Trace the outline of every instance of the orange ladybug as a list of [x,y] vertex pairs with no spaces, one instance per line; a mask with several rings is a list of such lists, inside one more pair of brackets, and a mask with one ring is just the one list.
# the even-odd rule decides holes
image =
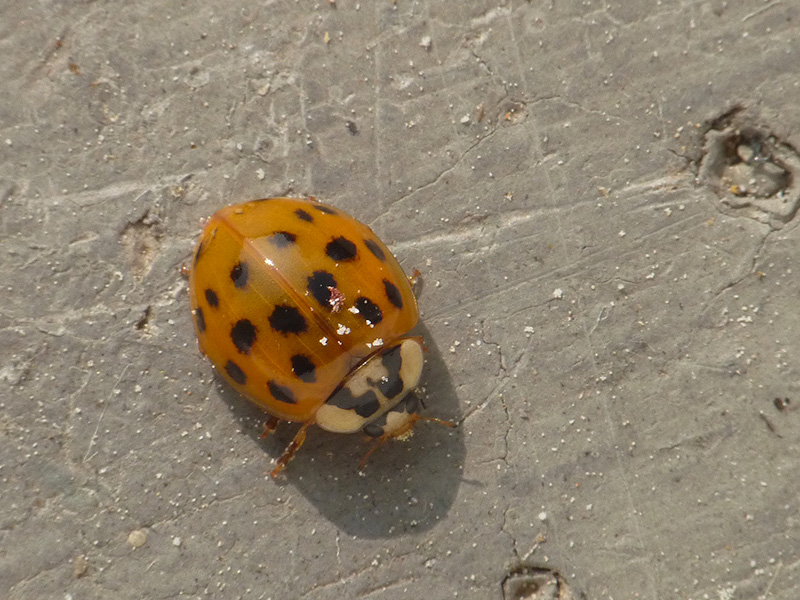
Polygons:
[[288,463],[305,440],[306,430],[312,423],[337,434],[361,431],[379,440],[361,464],[378,445],[389,438],[407,439],[415,422],[422,418],[453,426],[447,422],[417,415],[417,398],[409,393],[417,387],[423,368],[423,340],[419,337],[404,337],[418,322],[418,307],[409,280],[390,251],[368,227],[343,212],[312,199],[269,198],[226,207],[214,214],[204,229],[195,250],[189,276],[191,306],[200,349],[234,388],[270,414],[264,434],[273,430],[281,419],[303,423],[271,473],[275,477]]

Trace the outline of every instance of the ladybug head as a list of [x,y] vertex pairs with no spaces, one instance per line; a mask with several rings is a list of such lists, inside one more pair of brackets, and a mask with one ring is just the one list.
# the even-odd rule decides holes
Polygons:
[[364,433],[377,439],[372,447],[362,459],[359,469],[363,470],[370,455],[387,440],[392,438],[406,441],[412,436],[414,424],[419,420],[431,421],[450,427],[456,427],[455,423],[438,419],[433,417],[421,416],[416,412],[420,403],[416,396],[408,395],[381,416],[363,427]]
[[418,398],[414,395],[407,395],[393,407],[378,418],[363,427],[363,432],[371,437],[384,439],[395,438],[405,441],[412,436],[414,423],[421,418],[417,413],[419,406]]

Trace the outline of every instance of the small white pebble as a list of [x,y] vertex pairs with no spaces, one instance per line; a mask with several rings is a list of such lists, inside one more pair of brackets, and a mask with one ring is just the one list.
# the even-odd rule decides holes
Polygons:
[[137,548],[141,547],[146,543],[147,537],[146,533],[143,529],[139,529],[131,532],[128,538],[128,542],[132,547]]

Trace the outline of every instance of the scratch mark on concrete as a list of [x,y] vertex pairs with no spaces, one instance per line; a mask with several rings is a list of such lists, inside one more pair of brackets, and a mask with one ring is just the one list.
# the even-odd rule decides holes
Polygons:
[[107,397],[93,433],[90,439],[86,453],[82,461],[83,463],[87,462],[97,454],[97,452],[92,453],[92,449],[96,443],[100,426],[110,401],[118,385],[124,376],[131,364],[127,364],[122,371],[112,387],[112,388]]

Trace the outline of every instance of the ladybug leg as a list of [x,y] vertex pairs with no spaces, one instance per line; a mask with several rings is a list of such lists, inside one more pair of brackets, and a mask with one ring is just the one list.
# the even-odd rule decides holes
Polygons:
[[421,272],[415,268],[412,273],[408,278],[412,288],[416,288],[417,284],[421,281]]
[[410,437],[413,426],[417,421],[426,421],[440,424],[452,428],[458,427],[457,423],[440,419],[434,417],[422,416],[412,412],[408,417],[406,424],[398,430],[394,430],[383,434],[374,442],[359,464],[359,472],[363,471],[371,454],[381,446],[389,439],[397,439],[404,441]]
[[313,421],[310,421],[303,423],[292,441],[278,460],[276,466],[271,473],[271,475],[274,479],[287,465],[304,442],[306,438],[306,429],[315,422]]
[[400,427],[388,430],[384,428],[384,433],[377,438],[370,449],[362,459],[359,465],[359,472],[363,471],[368,460],[372,453],[385,443],[388,439],[398,439],[404,441],[410,438],[413,429],[414,423],[424,418],[415,413],[406,413],[404,421]]
[[391,436],[387,434],[381,435],[381,437],[374,441],[371,447],[361,460],[358,469],[360,474],[365,468],[368,460],[372,453],[385,443]]
[[451,421],[448,421],[436,418],[435,417],[421,416],[420,420],[432,422],[436,423],[452,428],[457,428],[458,424]]
[[280,420],[277,417],[271,416],[265,423],[263,432],[259,435],[260,439],[264,439],[271,433],[275,430]]

